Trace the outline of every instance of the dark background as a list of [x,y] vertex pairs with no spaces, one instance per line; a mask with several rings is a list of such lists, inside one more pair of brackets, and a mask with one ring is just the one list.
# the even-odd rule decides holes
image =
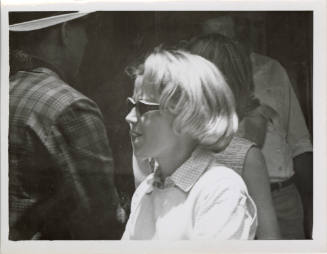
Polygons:
[[293,87],[298,97],[311,135],[313,130],[312,121],[312,76],[313,36],[313,11],[293,11],[219,12],[197,12],[191,11],[183,12],[178,11],[161,12],[141,11],[133,12],[125,11],[123,12],[96,12],[95,16],[94,31],[90,39],[86,54],[83,61],[79,78],[78,87],[84,94],[96,101],[103,113],[111,145],[113,150],[116,167],[116,182],[122,196],[128,200],[134,191],[131,163],[131,150],[128,132],[128,127],[124,120],[127,113],[125,105],[126,97],[132,95],[133,82],[125,72],[125,67],[136,61],[145,53],[151,51],[153,47],[163,43],[170,45],[182,40],[188,39],[200,33],[200,25],[206,20],[222,15],[231,15],[235,17],[240,40],[254,51],[271,57],[279,61],[286,69],[292,82]]

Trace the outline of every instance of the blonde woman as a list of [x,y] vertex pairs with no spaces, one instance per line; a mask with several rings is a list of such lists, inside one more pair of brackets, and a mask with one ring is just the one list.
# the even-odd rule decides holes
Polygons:
[[194,239],[254,239],[257,223],[256,208],[241,177],[231,169],[218,163],[215,158],[214,153],[220,151],[226,147],[237,130],[238,122],[235,110],[233,95],[220,72],[213,64],[201,57],[179,50],[165,50],[157,48],[136,71],[135,87],[133,97],[128,99],[131,109],[126,119],[130,126],[131,139],[135,158],[141,161],[148,161],[152,171],[138,187],[133,196],[131,207],[131,213],[124,232],[123,239],[138,239],[143,240],[160,239],[171,240]]

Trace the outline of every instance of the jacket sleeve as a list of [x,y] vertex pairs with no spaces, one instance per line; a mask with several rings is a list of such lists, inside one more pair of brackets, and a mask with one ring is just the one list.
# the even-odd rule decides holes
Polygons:
[[116,215],[119,204],[118,197],[113,179],[113,160],[101,114],[95,103],[86,99],[82,99],[75,102],[69,107],[61,113],[56,122],[52,127],[48,145],[53,157],[59,168],[61,176],[60,188],[56,194],[56,203],[54,209],[61,210],[56,214],[64,217],[72,239],[117,239],[121,237],[122,226],[117,220]]

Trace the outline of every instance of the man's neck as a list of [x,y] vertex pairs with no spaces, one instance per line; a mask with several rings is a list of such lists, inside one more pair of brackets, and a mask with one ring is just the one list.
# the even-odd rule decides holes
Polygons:
[[34,51],[28,52],[35,60],[36,64],[42,64],[42,67],[44,67],[48,68],[57,73],[62,80],[69,84],[70,82],[69,78],[65,69],[66,64],[63,56],[62,49],[57,46],[50,43],[49,44],[45,44],[41,45],[38,49]]

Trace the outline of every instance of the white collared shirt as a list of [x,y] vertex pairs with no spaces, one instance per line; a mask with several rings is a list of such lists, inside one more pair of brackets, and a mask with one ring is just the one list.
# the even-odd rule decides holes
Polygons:
[[122,239],[127,240],[176,240],[199,239],[254,239],[257,223],[256,208],[241,177],[231,169],[216,163],[213,155],[209,152],[198,148],[193,152],[192,156],[169,177],[161,183],[158,171],[149,175],[139,186],[133,196],[130,216]]
[[271,121],[268,122],[267,131],[262,151],[265,158],[269,176],[271,182],[277,182],[284,181],[291,177],[294,173],[293,164],[293,158],[305,152],[312,152],[312,145],[310,137],[300,105],[293,89],[287,73],[280,63],[269,57],[254,53],[252,53],[251,58],[253,69],[253,73],[255,88],[255,95],[260,99],[261,103],[268,105],[275,111],[275,115],[267,116]]

